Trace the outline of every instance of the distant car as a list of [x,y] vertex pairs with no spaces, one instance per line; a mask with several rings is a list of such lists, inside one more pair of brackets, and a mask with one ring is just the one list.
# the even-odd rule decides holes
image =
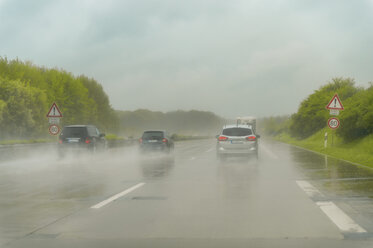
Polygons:
[[174,144],[173,140],[168,134],[166,131],[150,130],[148,131],[144,131],[142,136],[139,141],[140,145],[140,152],[144,153],[149,152],[153,152],[157,151],[170,153],[174,148]]
[[58,151],[60,156],[63,157],[67,152],[72,151],[83,151],[81,150],[89,151],[94,153],[98,150],[105,150],[107,146],[107,142],[105,138],[105,134],[100,132],[95,126],[91,125],[71,125],[63,127],[63,128],[61,133],[59,137]]
[[216,147],[217,155],[220,160],[224,160],[228,157],[233,156],[244,156],[248,157],[250,156],[254,156],[258,159],[258,138],[260,138],[260,135],[256,135],[253,130],[251,126],[247,125],[228,125],[223,127],[221,134],[217,136],[217,145]]

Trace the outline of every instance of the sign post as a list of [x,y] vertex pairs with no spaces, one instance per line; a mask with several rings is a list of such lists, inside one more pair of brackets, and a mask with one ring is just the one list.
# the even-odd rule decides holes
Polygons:
[[340,123],[339,119],[338,119],[334,117],[330,118],[329,117],[328,124],[329,128],[333,129],[337,129],[340,125]]
[[50,125],[49,129],[49,133],[52,135],[57,135],[60,131],[60,129],[58,125],[54,124]]
[[[329,102],[326,107],[330,112],[330,115],[337,116],[339,115],[339,111],[345,110],[342,103],[338,95],[339,94],[335,94]],[[340,122],[338,118],[334,117],[332,117],[328,119],[327,123],[329,128],[333,130],[335,130],[340,126]],[[324,147],[327,148],[327,131],[325,134]],[[332,131],[332,147],[334,142],[333,135],[334,131]]]
[[50,123],[49,130],[48,128],[50,134],[55,136],[56,134],[57,136],[60,131],[60,128],[58,124],[60,123],[60,118],[62,118],[63,117],[61,112],[58,107],[56,103],[53,103],[48,112],[46,116],[49,120],[49,125]]
[[340,109],[341,110],[344,110],[344,108],[341,101],[340,100],[339,96],[337,95],[339,94],[335,94],[326,107],[326,109],[331,110],[337,110],[339,114]]

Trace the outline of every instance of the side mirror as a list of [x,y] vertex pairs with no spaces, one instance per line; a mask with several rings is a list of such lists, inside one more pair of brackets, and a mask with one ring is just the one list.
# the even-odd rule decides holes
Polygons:
[[256,134],[256,137],[258,138],[262,137],[258,134]]
[[105,137],[107,135],[104,133],[100,133],[99,137]]

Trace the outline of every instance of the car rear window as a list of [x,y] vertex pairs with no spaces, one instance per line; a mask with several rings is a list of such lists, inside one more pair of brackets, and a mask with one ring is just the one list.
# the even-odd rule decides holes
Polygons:
[[163,132],[159,131],[150,131],[148,132],[144,132],[142,138],[145,139],[159,139],[163,138],[164,135]]
[[224,129],[222,134],[228,136],[247,136],[252,134],[252,130],[247,128],[226,128],[228,129]]
[[72,137],[70,138],[77,137],[85,137],[87,136],[87,132],[86,127],[64,127],[62,131],[61,136],[68,137]]

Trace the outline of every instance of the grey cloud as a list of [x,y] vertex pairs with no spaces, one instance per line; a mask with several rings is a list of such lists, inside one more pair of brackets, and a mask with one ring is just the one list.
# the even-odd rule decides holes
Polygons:
[[0,18],[5,21],[0,23],[0,30],[6,39],[0,39],[0,54],[30,60],[42,65],[61,67],[78,74],[83,73],[98,79],[108,93],[115,108],[122,109],[150,108],[155,110],[196,109],[211,110],[228,117],[247,114],[260,116],[295,112],[301,100],[322,84],[337,76],[350,76],[362,83],[371,82],[372,47],[373,33],[369,30],[373,23],[371,1],[262,1],[196,1],[157,1],[153,0],[133,1],[39,1],[36,5],[26,6],[28,1],[9,1],[0,5]]

